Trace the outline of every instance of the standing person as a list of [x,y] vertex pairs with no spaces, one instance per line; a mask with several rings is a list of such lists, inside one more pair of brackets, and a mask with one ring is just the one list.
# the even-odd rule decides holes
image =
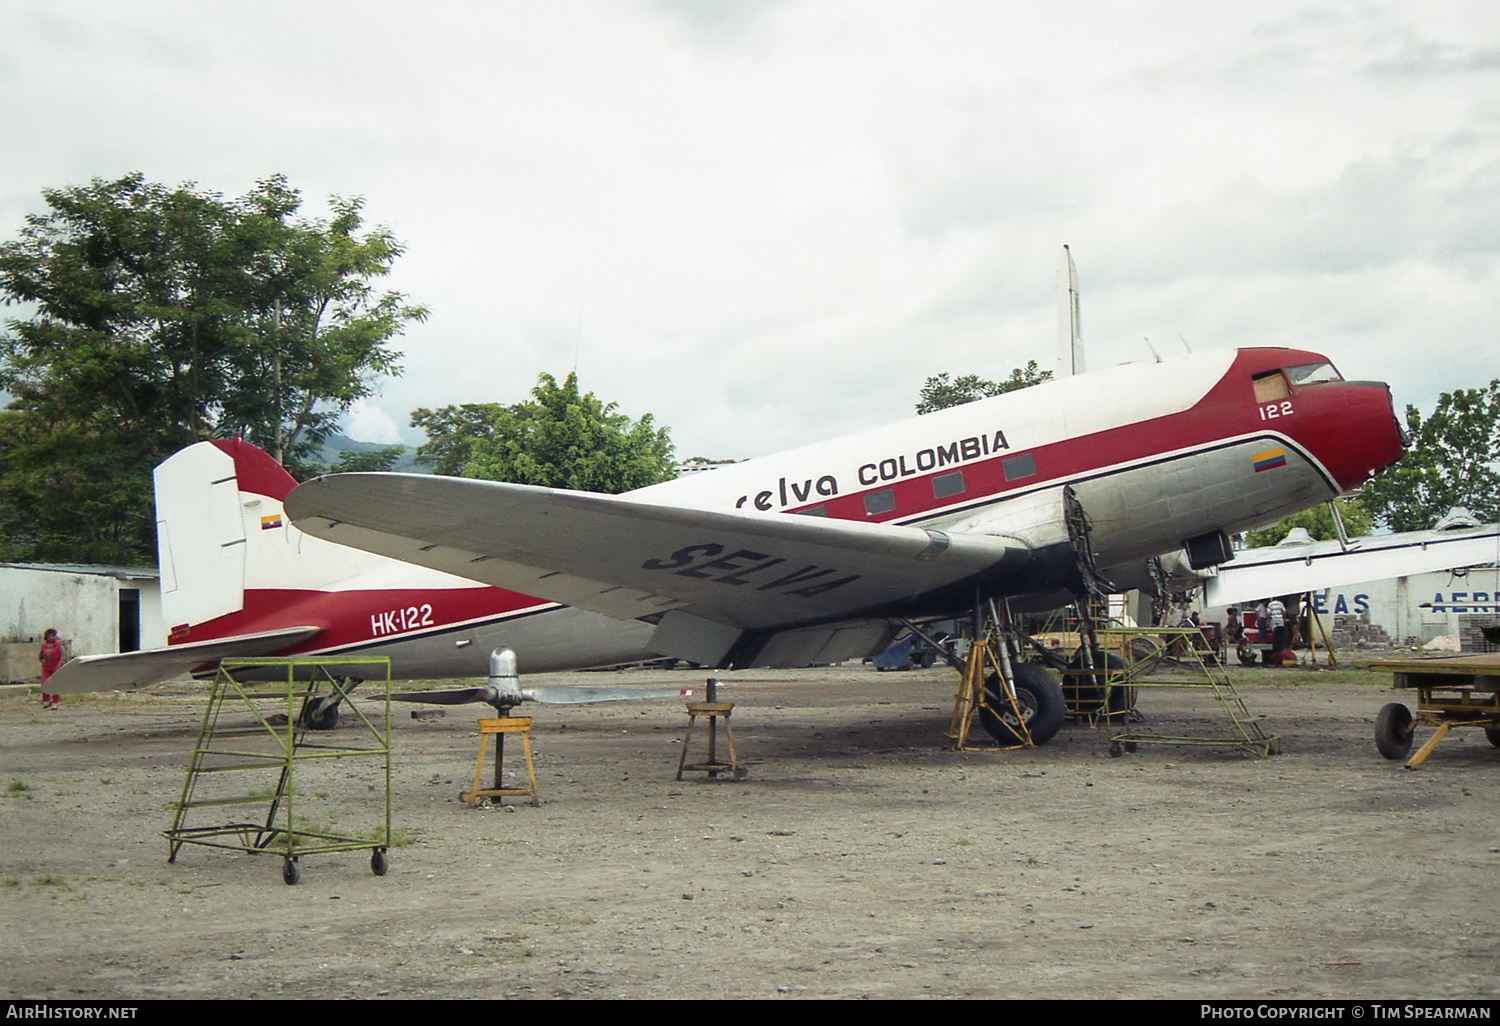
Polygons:
[[63,652],[58,633],[55,629],[49,628],[44,633],[43,640],[39,653],[41,672],[42,703],[44,708],[55,710],[59,707],[60,695],[50,694],[46,691],[48,679],[61,667],[63,660]]
[[1267,610],[1272,631],[1272,645],[1273,651],[1279,658],[1281,653],[1289,651],[1290,647],[1290,633],[1287,623],[1287,615],[1285,606],[1279,597],[1272,599],[1268,605]]

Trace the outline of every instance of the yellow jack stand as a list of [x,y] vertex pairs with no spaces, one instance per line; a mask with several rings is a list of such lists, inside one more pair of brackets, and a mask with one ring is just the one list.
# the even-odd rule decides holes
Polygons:
[[[534,807],[539,805],[529,734],[532,717],[502,717],[479,720],[480,734],[479,750],[471,790],[461,793],[460,798],[473,808],[479,797],[500,798],[507,796],[529,796]],[[529,788],[506,788],[502,786],[504,739],[506,734],[519,734],[522,742],[529,784]],[[493,734],[496,738],[496,748],[494,788],[480,789],[480,776],[484,767],[487,740]]]
[[[965,665],[949,730],[944,736],[944,749],[958,751],[977,750],[968,745],[967,738],[974,716],[982,709],[1007,719],[1020,740],[1018,744],[1003,746],[1000,750],[1034,747],[1029,730],[1011,688],[1003,686],[1005,675],[996,646],[1005,642],[981,638],[972,643]],[[992,696],[985,686],[987,674],[992,671],[1001,680],[1000,694]],[[992,747],[978,750],[997,750]]]
[[[676,779],[681,781],[684,771],[705,771],[712,778],[717,778],[721,772],[730,772],[736,780],[740,778],[729,719],[734,703],[707,702],[703,703],[687,703],[686,708],[690,719],[682,747]],[[687,764],[688,753],[695,722],[698,716],[706,716],[708,720],[708,749],[707,762]],[[722,716],[729,749],[729,763],[718,761],[716,751],[717,720]]]

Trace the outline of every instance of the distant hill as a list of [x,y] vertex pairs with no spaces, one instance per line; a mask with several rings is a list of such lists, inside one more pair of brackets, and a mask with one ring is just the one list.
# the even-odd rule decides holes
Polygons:
[[[344,451],[351,451],[361,453],[377,452],[390,447],[381,443],[357,441],[342,434],[334,434],[326,440],[320,453],[320,460],[326,465],[332,466]],[[415,463],[416,448],[403,446],[404,455],[392,468],[392,472],[415,473],[432,473],[427,465]]]

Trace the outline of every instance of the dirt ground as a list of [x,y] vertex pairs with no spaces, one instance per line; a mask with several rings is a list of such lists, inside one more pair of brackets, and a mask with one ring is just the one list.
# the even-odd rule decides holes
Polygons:
[[[283,884],[280,859],[188,845],[170,865],[164,839],[204,702],[189,691],[70,699],[54,714],[16,688],[0,698],[0,992],[23,999],[658,997],[1493,999],[1500,991],[1495,882],[1500,865],[1500,756],[1477,730],[1459,730],[1415,773],[1379,757],[1371,741],[1375,712],[1396,694],[1377,676],[1290,670],[1245,671],[1241,688],[1266,730],[1283,736],[1284,754],[1263,760],[1233,749],[1152,745],[1115,759],[1102,732],[1071,723],[1045,748],[999,753],[945,753],[938,744],[951,713],[956,674],[942,670],[890,673],[853,667],[724,676],[745,780],[674,779],[686,718],[680,701],[530,707],[542,804],[471,810],[455,798],[474,772],[476,706],[419,722],[398,706],[392,722],[396,840],[386,877],[372,875],[367,851],[306,856],[298,886]],[[376,825],[381,815],[379,759],[320,761],[298,781],[298,810],[316,823]],[[1228,736],[1201,691],[1144,691],[1138,731]],[[640,670],[571,676],[567,683],[699,686],[698,673]]]

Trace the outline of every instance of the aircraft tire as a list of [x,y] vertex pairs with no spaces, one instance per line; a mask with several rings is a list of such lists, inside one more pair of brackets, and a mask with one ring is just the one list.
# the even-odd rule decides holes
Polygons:
[[1381,755],[1390,760],[1404,759],[1410,753],[1414,732],[1414,720],[1409,709],[1402,703],[1390,703],[1380,708],[1375,725],[1375,744]]
[[[1040,745],[1051,739],[1061,727],[1066,716],[1066,705],[1060,684],[1042,667],[1028,663],[1016,663],[1014,669],[1018,702],[1033,744]],[[991,707],[979,709],[980,720],[987,732],[1001,745],[1019,745],[1023,739],[1015,727],[1013,714],[1008,708],[1001,713],[1003,699],[996,674],[986,681],[986,704]]]
[[318,711],[309,711],[307,718],[307,725],[309,729],[317,731],[326,731],[336,729],[339,719],[340,707],[335,704]]
[[1492,747],[1500,748],[1500,727],[1485,727],[1485,736]]

